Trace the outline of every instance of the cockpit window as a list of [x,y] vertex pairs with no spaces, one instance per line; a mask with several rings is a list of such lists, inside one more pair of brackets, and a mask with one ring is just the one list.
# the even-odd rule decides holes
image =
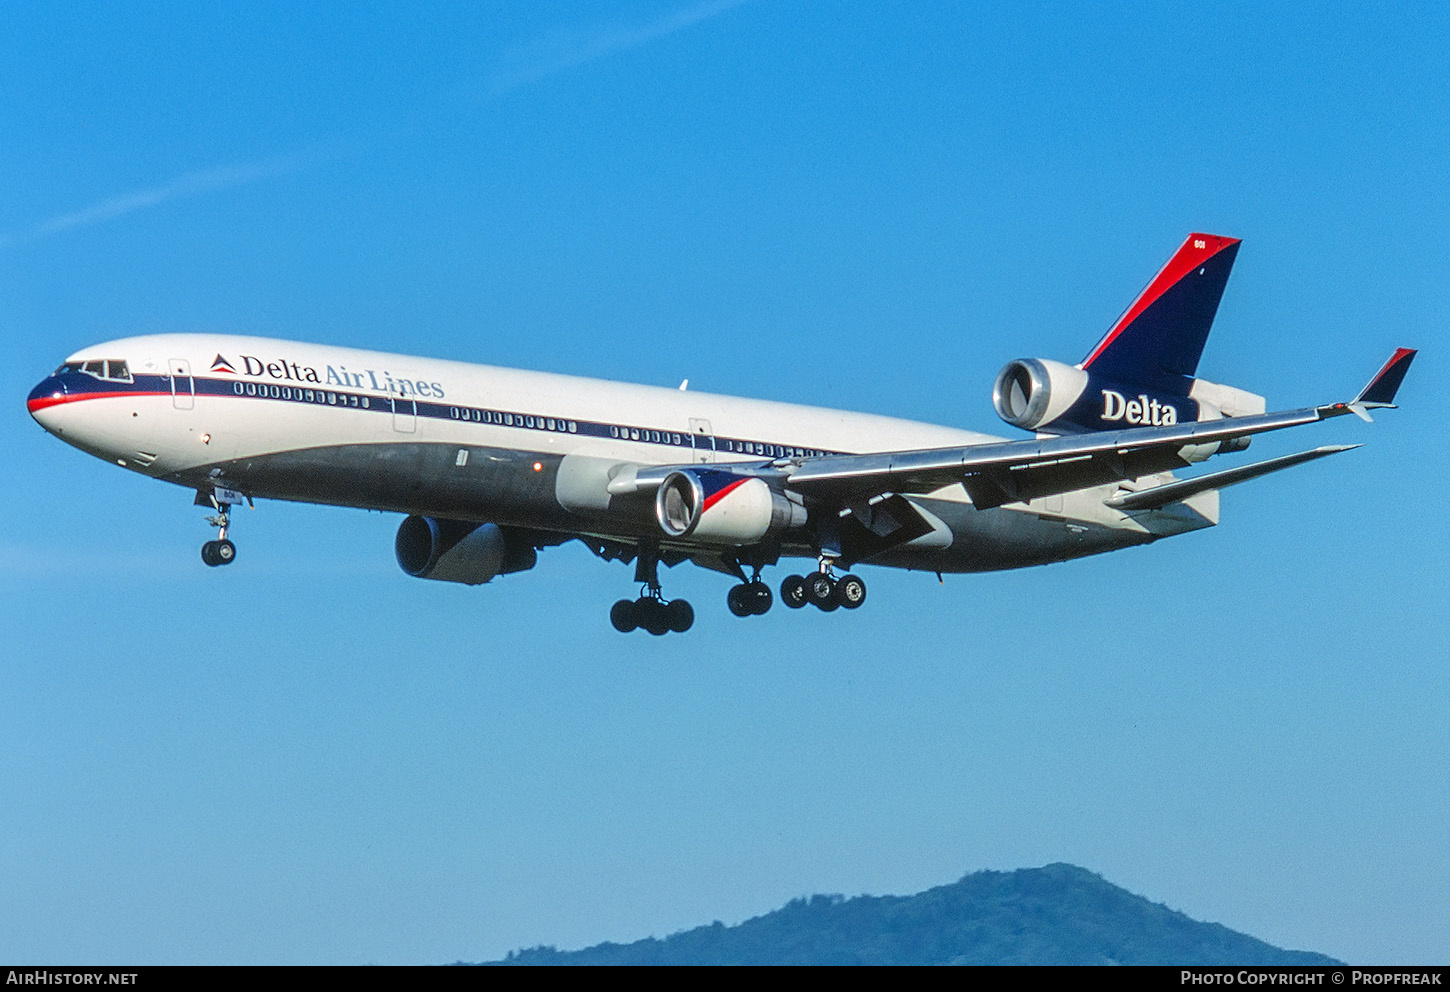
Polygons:
[[98,378],[131,382],[132,378],[127,362],[123,360],[112,359],[110,360],[91,360],[84,362],[68,362],[61,365],[53,374],[58,375],[73,372],[83,371]]

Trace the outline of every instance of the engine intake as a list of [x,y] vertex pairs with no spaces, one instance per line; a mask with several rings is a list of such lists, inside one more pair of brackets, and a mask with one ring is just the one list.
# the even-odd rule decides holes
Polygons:
[[497,575],[532,569],[538,559],[534,546],[493,523],[479,524],[413,515],[405,519],[399,527],[395,541],[395,552],[400,568],[413,577],[473,584],[487,583]]
[[763,479],[715,470],[687,469],[671,472],[656,491],[656,514],[659,525],[667,536],[678,539],[689,539],[703,543],[735,546],[754,543],[768,534],[805,525],[807,518],[805,506],[775,491]]
[[1000,417],[1012,425],[1029,430],[1036,430],[1055,421],[1081,397],[1089,385],[1089,377],[1085,371],[1059,362],[1043,359],[1020,359],[1009,363],[999,372],[993,387],[993,404]]

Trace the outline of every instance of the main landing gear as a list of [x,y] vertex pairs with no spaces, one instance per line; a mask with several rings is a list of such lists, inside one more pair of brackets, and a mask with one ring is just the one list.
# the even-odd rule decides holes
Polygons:
[[[659,549],[641,545],[636,560],[635,581],[643,585],[638,600],[618,600],[610,610],[610,620],[615,629],[625,634],[640,628],[658,637],[670,631],[684,632],[693,625],[694,611],[688,602],[681,600],[666,601],[663,597],[658,579]],[[865,603],[866,585],[862,579],[852,574],[835,575],[834,557],[824,552],[820,558],[817,572],[807,576],[789,575],[781,583],[780,596],[789,608],[798,609],[809,603],[826,612],[840,608],[855,609]],[[745,568],[737,560],[733,571],[742,581],[729,590],[726,602],[731,613],[739,617],[762,615],[769,611],[775,599],[771,589],[760,577],[761,565],[752,561],[753,572],[747,580]]]
[[866,596],[866,586],[863,580],[852,574],[835,577],[828,559],[822,558],[818,573],[810,576],[789,575],[781,583],[781,599],[789,608],[798,609],[810,603],[827,613],[840,607],[855,609],[864,603]]
[[640,597],[634,601],[626,600],[617,601],[610,610],[611,624],[622,633],[628,633],[636,629],[643,629],[652,635],[659,636],[671,631],[682,633],[690,629],[694,621],[694,610],[688,602],[682,599],[667,601],[663,599],[658,576],[658,551],[642,548],[637,559],[635,580],[643,584]]
[[625,634],[636,629],[643,629],[653,635],[659,636],[671,631],[683,633],[693,625],[694,611],[688,601],[681,599],[667,601],[661,598],[657,590],[643,592],[639,599],[617,601],[610,610],[610,620],[615,629]]

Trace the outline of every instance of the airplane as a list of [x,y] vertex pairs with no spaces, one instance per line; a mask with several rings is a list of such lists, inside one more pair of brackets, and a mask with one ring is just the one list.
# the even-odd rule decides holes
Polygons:
[[1197,377],[1197,366],[1241,241],[1194,232],[1079,364],[1027,358],[1009,362],[994,380],[993,403],[1002,420],[1033,435],[1018,440],[901,419],[674,389],[262,338],[203,334],[161,334],[111,341],[75,352],[28,394],[28,411],[45,430],[86,452],[138,473],[192,490],[218,534],[201,548],[206,566],[233,563],[231,508],[263,497],[405,514],[394,539],[397,562],[410,576],[475,585],[535,567],[539,551],[577,538],[605,561],[633,562],[640,595],[614,603],[609,618],[617,631],[684,632],[694,623],[693,606],[663,596],[658,567],[688,562],[735,577],[726,605],[738,617],[764,614],[775,599],[761,571],[791,557],[815,562],[815,568],[785,577],[778,589],[787,608],[858,609],[867,586],[850,568],[872,565],[940,573],[978,572],[1046,564],[1129,547],[1216,525],[1220,489],[1359,445],[1330,445],[1182,479],[1173,472],[1247,447],[1254,435],[1391,406],[1416,352],[1400,347],[1353,400],[1267,413],[1265,397]]

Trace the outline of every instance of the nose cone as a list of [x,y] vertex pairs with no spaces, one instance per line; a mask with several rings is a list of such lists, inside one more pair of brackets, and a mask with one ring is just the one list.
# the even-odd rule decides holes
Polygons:
[[67,388],[59,377],[51,376],[43,380],[32,389],[27,400],[28,411],[35,420],[48,430],[52,430],[53,418],[48,412],[67,401]]

